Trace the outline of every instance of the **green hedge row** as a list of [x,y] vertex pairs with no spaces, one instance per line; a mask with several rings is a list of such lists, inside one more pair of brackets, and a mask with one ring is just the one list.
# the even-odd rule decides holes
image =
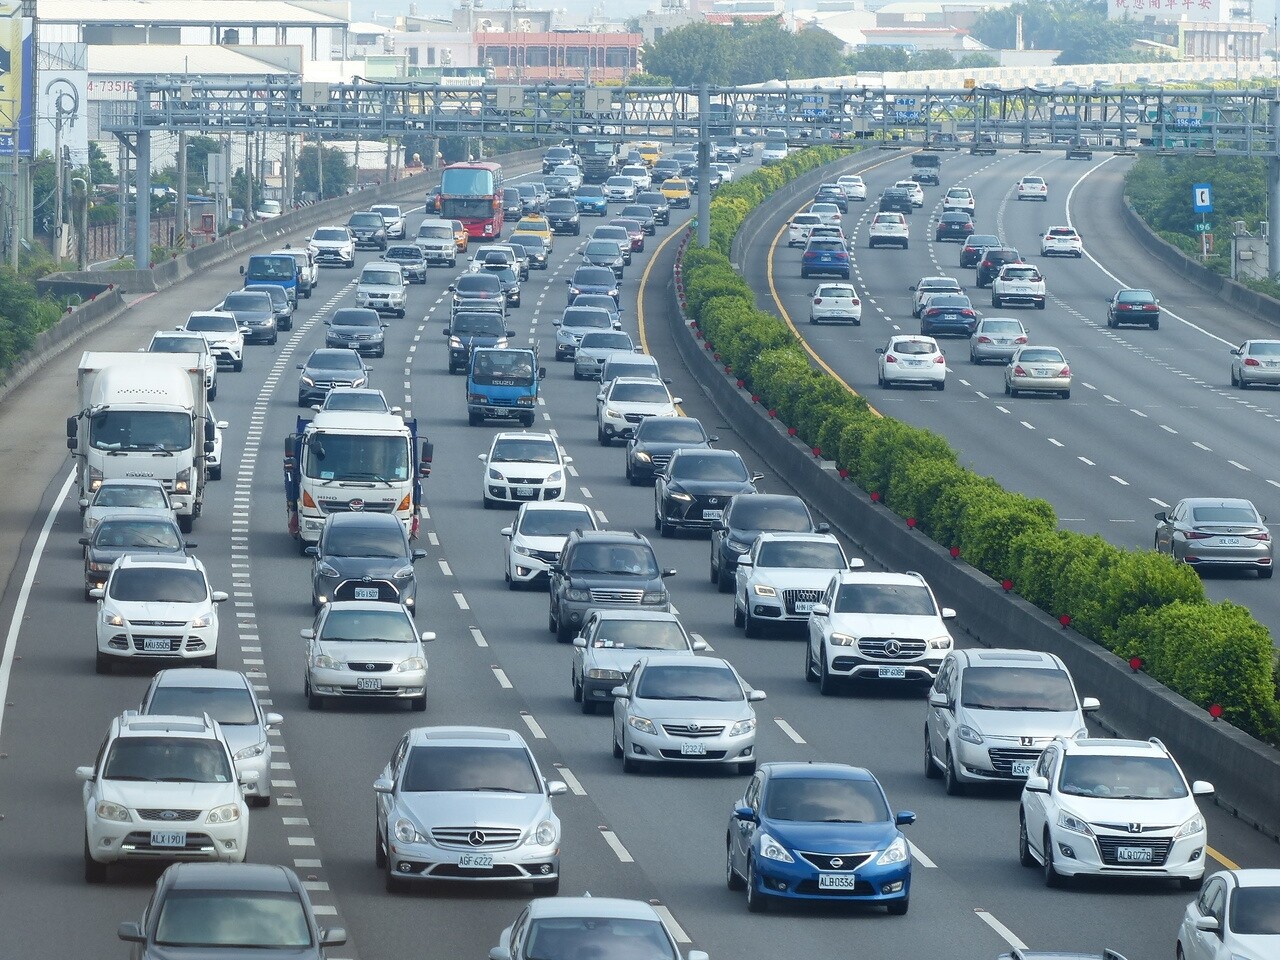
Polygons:
[[963,466],[943,436],[881,415],[834,378],[815,368],[787,325],[774,314],[758,309],[751,287],[729,264],[731,242],[746,215],[783,184],[836,158],[840,152],[820,147],[799,152],[781,164],[760,170],[722,188],[711,203],[710,248],[687,247],[681,264],[686,311],[717,358],[768,410],[847,476],[944,547],[956,548],[969,564],[996,580],[1011,580],[1016,592],[1054,617],[1069,616],[1072,628],[1122,657],[1139,656],[1150,676],[1202,707],[1221,704],[1225,719],[1254,736],[1275,742],[1280,732],[1273,649],[1269,632],[1238,605],[1209,602],[1196,572],[1152,551],[1120,549],[1097,537],[1057,529],[1057,517],[1048,501],[1013,492]]

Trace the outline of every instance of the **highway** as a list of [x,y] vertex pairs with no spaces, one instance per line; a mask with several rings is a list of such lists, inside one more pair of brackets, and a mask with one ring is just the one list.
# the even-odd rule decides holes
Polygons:
[[[731,626],[731,600],[707,582],[707,539],[693,535],[661,540],[652,531],[652,492],[624,480],[621,447],[602,449],[594,439],[594,385],[573,381],[571,365],[552,361],[553,320],[564,305],[564,283],[593,223],[587,218],[582,238],[558,237],[549,270],[533,274],[511,319],[520,342],[536,341],[549,371],[538,429],[554,430],[575,462],[570,498],[592,505],[607,526],[651,535],[683,621],[770,698],[759,705],[759,758],[833,760],[867,765],[880,777],[895,808],[915,810],[920,820],[907,830],[916,851],[911,912],[900,918],[857,908],[808,907],[748,916],[743,896],[725,890],[723,861],[726,820],[747,781],[735,775],[679,770],[624,776],[609,752],[609,719],[582,715],[570,698],[570,653],[546,632],[546,594],[505,590],[500,531],[511,515],[480,509],[481,453],[497,427],[467,427],[461,378],[448,376],[442,334],[453,271],[433,268],[427,285],[410,287],[410,317],[390,322],[386,358],[372,361],[375,385],[419,419],[436,446],[419,570],[419,626],[435,631],[425,716],[380,703],[308,712],[302,693],[302,628],[310,624],[308,564],[287,536],[279,457],[297,414],[293,367],[322,342],[322,317],[353,301],[353,272],[328,270],[277,347],[249,347],[243,374],[222,373],[216,415],[228,421],[224,473],[193,536],[215,587],[234,594],[222,610],[221,666],[249,671],[265,702],[287,719],[278,735],[273,806],[251,814],[250,860],[293,865],[308,883],[324,923],[343,923],[352,941],[329,952],[334,960],[375,960],[424,954],[481,960],[530,895],[525,887],[452,886],[388,895],[373,861],[373,782],[403,730],[421,724],[484,724],[516,728],[529,739],[541,765],[572,786],[555,804],[564,825],[562,892],[652,899],[668,910],[679,939],[722,959],[839,955],[851,949],[869,960],[993,958],[1013,945],[1098,951],[1112,946],[1131,960],[1168,960],[1187,895],[1161,883],[1082,884],[1057,892],[1016,862],[1017,797],[1006,789],[951,799],[923,775],[920,747],[925,708],[919,691],[863,690],[843,698],[823,698],[802,679],[802,647],[793,636],[749,641]],[[4,657],[9,682],[0,731],[0,900],[5,906],[5,955],[39,958],[126,956],[115,926],[142,913],[157,870],[117,869],[108,885],[87,887],[81,876],[83,817],[74,767],[91,762],[111,717],[137,704],[149,677],[143,673],[93,674],[93,606],[82,601],[78,510],[65,496],[66,465],[31,482],[47,489],[0,607],[17,615]],[[989,421],[986,435],[967,434],[966,459],[1022,453],[999,477],[1057,500],[1059,490],[1085,488],[1074,516],[1091,517],[1084,466],[1043,474],[1050,453],[1026,455],[1024,434],[1059,438],[1064,458],[1088,453],[1098,474],[1129,472],[1113,515],[1140,521],[1148,494],[1171,500],[1170,483],[1142,489],[1124,450],[1170,416],[1148,409],[1125,379],[1084,358],[1097,333],[1055,304],[1032,325],[1062,325],[1061,344],[1098,390],[1054,407],[1014,404],[1018,417],[994,409],[995,368],[964,374],[975,387],[950,390],[931,406],[905,391],[890,395],[889,412],[951,432]],[[676,216],[626,271],[624,323],[659,359],[685,409],[765,475],[761,490],[787,493],[787,483],[740,442],[674,355],[669,310]],[[136,305],[122,320],[84,341],[84,349],[130,349],[240,284],[231,262]],[[865,391],[871,347],[892,328],[875,307],[909,330],[903,303],[909,270],[929,273],[928,246],[918,243],[900,258],[906,272],[861,267],[890,279],[859,329],[822,331],[815,345],[842,361],[851,383]],[[1280,867],[1280,849],[1214,808],[1205,808],[1216,862]],[[997,204],[1027,157],[996,162],[949,159],[946,174],[971,174],[982,203]],[[0,427],[57,446],[74,400],[69,380],[48,393],[49,420]],[[1094,425],[1095,436],[1049,419],[1071,413],[1074,419],[1135,417],[1119,449]],[[780,251],[773,279],[788,306],[800,295],[793,254]],[[1206,462],[1218,463],[1226,424],[1209,425],[1212,409],[1201,409]],[[1006,230],[1027,238],[1046,212],[1005,209]],[[1048,267],[1055,296],[1070,296],[1066,275],[1095,269],[1086,261]],[[1199,335],[1169,323],[1143,347],[1160,350]],[[1165,371],[1132,380],[1174,396]],[[1218,343],[1195,360],[1207,383]],[[896,159],[867,176],[894,178],[906,162]],[[876,152],[846,162],[854,169],[885,160]],[[1263,452],[1241,461],[1263,476]],[[1271,396],[1250,394],[1249,402],[1270,409]]]

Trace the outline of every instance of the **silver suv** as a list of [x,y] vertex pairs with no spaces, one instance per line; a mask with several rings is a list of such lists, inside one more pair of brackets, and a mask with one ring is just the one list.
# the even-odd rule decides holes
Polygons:
[[1088,735],[1083,714],[1099,709],[1099,700],[1079,697],[1066,665],[1054,654],[1014,649],[967,649],[951,651],[946,657],[931,688],[925,730],[925,774],[929,779],[944,778],[947,794],[959,795],[969,783],[1024,781],[1029,776],[1045,746],[1058,737],[1077,739]]

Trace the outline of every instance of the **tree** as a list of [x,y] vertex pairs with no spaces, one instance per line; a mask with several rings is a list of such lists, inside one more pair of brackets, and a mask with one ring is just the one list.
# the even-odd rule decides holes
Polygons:
[[669,76],[657,75],[647,72],[632,73],[628,78],[627,85],[632,86],[665,87],[673,85],[673,79]]
[[878,72],[901,71],[908,69],[911,55],[902,47],[872,45],[860,49],[849,57],[846,66],[850,73],[863,72]]
[[[646,80],[656,79],[664,82],[643,85],[692,85],[700,83],[738,85],[783,78],[797,79],[826,76],[839,71],[842,43],[838,38],[820,28],[808,28],[796,33],[786,29],[779,17],[748,23],[736,18],[729,26],[704,23],[690,24],[665,33],[642,51]],[[629,83],[642,85],[634,75]]]
[[646,70],[654,74],[670,76],[675,85],[688,85],[703,81],[715,85],[729,83],[731,37],[728,29],[708,23],[693,23],[667,32],[642,48],[642,60]]
[[999,66],[999,59],[995,56],[985,53],[968,53],[959,58],[956,64],[958,68],[974,69],[983,68],[993,68]]
[[116,180],[116,175],[114,170],[101,148],[96,142],[90,141],[88,152],[89,164],[88,168],[89,180],[90,184],[100,184],[111,183]]
[[937,49],[938,50],[922,50],[911,54],[909,62],[908,70],[914,71],[951,69],[955,68],[955,59],[949,51]]
[[1017,35],[1017,20],[1021,16],[1024,44],[1033,49],[1063,51],[1055,62],[1061,64],[1088,63],[1136,62],[1151,59],[1151,54],[1130,49],[1138,34],[1138,25],[1128,21],[1108,21],[1106,0],[1045,0],[1035,3],[1022,0],[1007,7],[986,10],[976,18],[971,32],[973,36],[991,47],[1009,49],[1015,46]]
[[[353,182],[353,172],[346,156],[340,149],[325,147],[323,151],[323,192],[322,199],[345,195]],[[302,192],[320,194],[320,189],[317,144],[307,144],[299,151],[297,187]]]
[[212,154],[221,154],[222,147],[218,140],[211,137],[200,135],[191,135],[187,141],[188,185],[194,187],[208,187],[208,156]]

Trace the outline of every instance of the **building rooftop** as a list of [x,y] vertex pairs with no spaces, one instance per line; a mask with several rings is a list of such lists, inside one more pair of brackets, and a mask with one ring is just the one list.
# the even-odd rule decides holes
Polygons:
[[90,73],[100,75],[175,75],[190,74],[206,80],[221,76],[236,76],[291,75],[289,71],[226,46],[172,45],[89,45],[87,49],[87,68]]
[[40,0],[39,18],[44,23],[82,25],[147,25],[155,27],[176,26],[269,27],[284,26],[303,27],[346,27],[346,20],[336,12],[343,4],[334,4],[334,15],[315,12],[311,7],[278,0],[151,0]]

